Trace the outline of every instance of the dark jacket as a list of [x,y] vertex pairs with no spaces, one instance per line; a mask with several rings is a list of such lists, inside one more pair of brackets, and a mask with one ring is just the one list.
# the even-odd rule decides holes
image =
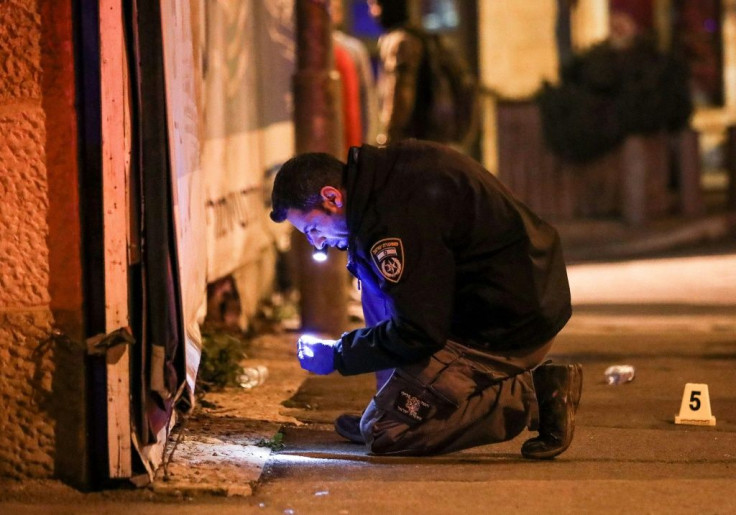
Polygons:
[[407,138],[420,138],[431,139],[425,130],[431,99],[430,83],[426,65],[424,44],[418,35],[411,31],[403,28],[396,28],[380,36],[378,48],[381,65],[377,86],[379,95],[380,107],[379,117],[384,132],[383,136],[388,143],[394,143]]
[[350,151],[344,179],[349,237],[348,268],[361,281],[368,326],[342,335],[336,358],[336,369],[345,375],[385,369],[417,362],[440,350],[448,339],[473,347],[494,351],[534,349],[552,339],[571,317],[570,290],[557,232],[516,199],[494,176],[470,158],[439,144],[409,140],[381,149],[366,145]]

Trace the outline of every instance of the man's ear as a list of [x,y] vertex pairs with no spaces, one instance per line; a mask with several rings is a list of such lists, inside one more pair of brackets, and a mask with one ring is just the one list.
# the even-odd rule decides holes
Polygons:
[[344,199],[343,194],[340,189],[330,186],[324,186],[320,191],[323,200],[322,205],[327,211],[332,213],[341,211],[344,204]]

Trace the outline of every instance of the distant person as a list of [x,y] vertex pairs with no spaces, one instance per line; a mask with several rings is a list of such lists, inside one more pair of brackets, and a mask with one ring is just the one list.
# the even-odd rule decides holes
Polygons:
[[409,24],[409,14],[407,2],[403,0],[390,1],[384,0],[368,0],[370,13],[386,31],[379,39],[378,46],[380,66],[378,87],[381,131],[378,136],[377,143],[386,144],[412,137],[427,139],[423,131],[423,108],[428,102],[426,96],[427,90],[418,88],[421,65],[424,57],[424,49],[422,41],[416,33],[405,30]]
[[637,39],[641,36],[642,32],[637,24],[636,20],[631,15],[624,11],[618,10],[612,10],[609,17],[609,36],[608,41],[613,48],[619,50],[627,50],[634,46]]
[[[347,34],[342,30],[344,22],[343,5],[343,0],[332,0],[330,4],[330,13],[334,27],[333,34],[333,43],[336,48],[336,62],[338,69],[341,64],[337,59],[343,60],[346,55],[356,70],[357,96],[356,102],[360,118],[360,134],[356,135],[354,131],[346,135],[347,147],[359,145],[363,143],[375,143],[378,132],[378,100],[374,76],[369,54],[365,45],[357,38]],[[355,115],[349,115],[355,119]],[[350,109],[354,109],[351,104]],[[354,143],[357,138],[358,142]]]
[[378,87],[381,130],[377,139],[378,144],[389,144],[408,138],[414,138],[452,144],[460,148],[467,144],[475,129],[477,113],[476,81],[463,60],[438,36],[429,33],[419,25],[412,23],[407,0],[368,0],[370,13],[386,31],[378,40],[380,67]]
[[336,431],[349,440],[363,444],[374,454],[435,454],[512,439],[527,427],[540,433],[524,443],[520,452],[527,458],[550,459],[567,449],[573,437],[574,419],[582,388],[582,366],[545,363],[556,336],[571,316],[570,292],[558,232],[516,199],[491,173],[469,157],[437,143],[408,140],[381,148],[368,145],[351,149],[346,163],[324,153],[303,154],[287,161],[277,173],[272,193],[272,219],[278,223],[288,219],[316,248],[333,247],[348,252],[348,269],[360,280],[366,327],[348,332],[335,341],[303,336],[298,340],[298,355],[302,368],[321,375],[335,371],[348,375],[381,371],[384,379],[362,416],[342,414],[335,422]]

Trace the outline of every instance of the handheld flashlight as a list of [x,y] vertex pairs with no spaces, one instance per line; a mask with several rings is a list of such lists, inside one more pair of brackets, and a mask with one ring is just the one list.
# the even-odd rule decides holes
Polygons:
[[308,334],[304,334],[298,339],[297,344],[297,351],[299,359],[310,358],[314,358],[314,351],[311,346],[322,341],[318,338],[312,335]]
[[312,257],[314,261],[319,262],[324,262],[326,261],[328,257],[327,252],[327,248],[326,246],[322,248],[315,248],[313,251]]

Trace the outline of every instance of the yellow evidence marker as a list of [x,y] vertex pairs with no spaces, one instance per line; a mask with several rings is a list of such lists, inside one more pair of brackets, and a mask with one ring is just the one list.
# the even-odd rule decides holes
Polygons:
[[682,424],[699,425],[716,426],[716,419],[711,413],[709,393],[707,384],[690,383],[686,383],[682,399],[679,415],[675,415],[675,424]]

